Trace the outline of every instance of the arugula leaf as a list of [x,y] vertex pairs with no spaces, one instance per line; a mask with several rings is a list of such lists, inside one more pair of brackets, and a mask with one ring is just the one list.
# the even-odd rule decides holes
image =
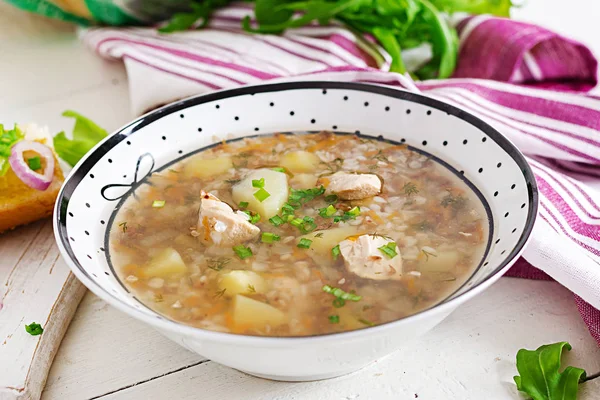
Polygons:
[[[286,29],[301,27],[317,22],[323,26],[333,20],[339,21],[358,36],[359,40],[366,43],[368,35],[374,37],[392,58],[390,70],[394,72],[406,73],[406,66],[402,58],[402,49],[409,49],[430,43],[433,53],[433,58],[418,70],[409,72],[422,79],[450,77],[455,69],[458,50],[458,38],[455,28],[450,26],[444,13],[466,12],[472,14],[490,14],[508,17],[513,0],[246,0],[255,3],[256,26],[252,26],[250,16],[243,19],[242,26],[247,32],[282,34]],[[207,24],[213,10],[230,2],[232,0],[205,0],[192,3],[190,12],[175,14],[168,25],[160,29],[161,33],[188,29],[193,26],[198,20],[202,19],[201,28]],[[375,50],[373,56],[381,62],[383,57]]]
[[99,142],[107,136],[107,132],[89,119],[73,111],[68,110],[63,113],[63,116],[74,118],[76,122],[73,131],[73,139],[68,139],[63,131],[54,137],[53,142],[54,148],[59,157],[72,166],[75,166],[77,162]]
[[527,393],[534,400],[576,400],[579,382],[585,380],[586,374],[584,370],[570,366],[564,369],[563,373],[559,373],[561,362],[561,357],[563,349],[571,350],[571,345],[567,342],[559,342],[548,345],[543,345],[534,351],[523,349],[519,350],[516,357],[516,363],[518,371],[520,375],[514,377],[518,390]]
[[255,16],[258,23],[267,25],[284,23],[292,17],[294,11],[287,9],[278,9],[277,7],[286,3],[286,0],[256,0],[255,7]]
[[432,0],[432,3],[439,9],[447,13],[464,12],[471,14],[491,14],[504,17],[510,17],[510,10],[513,5],[511,0]]

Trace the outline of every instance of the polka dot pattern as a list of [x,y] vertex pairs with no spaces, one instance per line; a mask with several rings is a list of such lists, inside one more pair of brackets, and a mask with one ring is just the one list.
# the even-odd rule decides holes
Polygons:
[[86,165],[76,177],[81,181],[69,195],[69,200],[59,221],[65,245],[83,274],[120,301],[137,308],[143,313],[151,313],[118,283],[109,263],[110,251],[105,240],[107,231],[120,222],[112,220],[119,201],[108,201],[99,194],[105,185],[126,185],[124,191],[133,186],[137,160],[145,152],[152,154],[156,162],[151,171],[167,168],[170,163],[213,143],[213,137],[220,139],[287,131],[317,131],[325,129],[383,138],[407,145],[441,159],[454,169],[454,173],[476,186],[488,204],[492,215],[490,245],[479,269],[457,295],[475,287],[489,277],[515,249],[527,228],[526,223],[533,208],[530,190],[535,185],[524,166],[514,160],[519,157],[508,143],[479,123],[479,127],[463,120],[463,115],[451,108],[441,107],[433,100],[413,101],[412,95],[396,91],[385,94],[338,88],[332,83],[332,87],[283,91],[257,92],[193,105],[184,109],[162,112],[164,116],[130,132],[128,127],[116,140],[109,141],[92,165]]

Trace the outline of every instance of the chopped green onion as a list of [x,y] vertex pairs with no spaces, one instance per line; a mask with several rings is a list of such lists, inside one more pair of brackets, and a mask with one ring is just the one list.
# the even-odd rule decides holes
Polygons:
[[365,319],[360,318],[362,319],[358,319],[358,321],[365,325],[369,326],[373,326],[376,325],[372,322],[369,321]]
[[330,315],[328,318],[330,323],[335,324],[339,323],[340,319],[338,315]]
[[164,200],[154,200],[152,204],[152,207],[155,208],[161,208],[165,206],[166,201]]
[[378,248],[380,251],[391,259],[397,256],[396,247],[397,247],[395,242],[390,242],[385,245]]
[[325,208],[321,208],[319,211],[319,215],[324,218],[332,217],[337,211],[335,207],[333,205],[329,205],[329,206]]
[[282,207],[282,216],[285,217],[294,215],[295,211],[295,208],[293,207],[288,203],[284,203],[284,204]]
[[326,202],[331,204],[337,202],[338,198],[338,196],[334,194],[333,195],[329,195],[325,197],[325,200]]
[[285,168],[279,167],[273,167],[275,168],[270,168],[274,171],[279,172],[286,173],[286,172]]
[[316,188],[301,190],[291,189],[291,193],[288,199],[288,203],[289,203],[295,208],[299,208],[301,205],[306,203],[321,195],[325,192],[324,186],[319,186],[321,187]]
[[339,244],[332,248],[331,252],[334,260],[338,260],[337,259],[340,255],[341,254]]
[[238,245],[233,247],[233,250],[239,258],[243,260],[247,258],[252,256],[253,254],[251,249],[242,245]]
[[302,238],[297,245],[298,248],[309,249],[313,241],[305,238]]
[[345,300],[340,298],[335,298],[332,303],[335,308],[340,308],[344,306],[345,304]]
[[362,299],[362,296],[357,295],[353,293],[350,293],[346,292],[339,288],[332,287],[328,285],[324,285],[322,288],[322,291],[333,295],[337,298],[339,298],[345,300],[358,301]]
[[360,207],[358,206],[356,206],[347,212],[348,215],[355,217],[359,215],[360,213]]
[[256,188],[263,188],[265,184],[265,182],[264,178],[260,178],[259,180],[252,180],[252,186]]
[[264,188],[260,188],[257,192],[254,193],[254,197],[259,201],[262,202],[268,198],[269,196],[270,198],[270,193],[265,190]]
[[256,213],[254,213],[254,214],[249,211],[241,211],[244,213],[249,216],[249,222],[253,224],[255,224],[260,221],[261,217],[260,214]]
[[27,161],[29,168],[34,171],[40,169],[42,165],[41,164],[41,158],[38,156],[34,156],[36,157],[29,158]]
[[317,228],[317,224],[315,223],[313,218],[309,217],[304,217],[302,225],[299,228],[302,233],[305,234],[309,233],[313,231]]
[[249,204],[248,202],[240,202],[239,204],[239,208],[241,209],[243,208],[247,208]]
[[25,328],[26,332],[33,336],[36,336],[42,334],[44,330],[40,324],[34,322],[28,325],[25,325]]
[[285,223],[285,222],[280,216],[276,215],[269,219],[269,221],[270,223],[276,227],[277,227]]
[[295,218],[288,222],[293,226],[298,227],[298,228],[302,226],[303,222],[304,222],[303,219],[299,218]]
[[272,233],[267,232],[263,232],[261,237],[261,241],[265,243],[272,243],[280,240],[280,236]]

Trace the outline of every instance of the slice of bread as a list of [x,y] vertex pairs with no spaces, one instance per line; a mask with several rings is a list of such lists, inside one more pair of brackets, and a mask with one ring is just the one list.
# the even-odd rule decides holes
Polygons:
[[[20,180],[11,169],[2,177],[0,177],[0,233],[7,230],[50,216],[53,212],[54,204],[61,186],[64,180],[64,177],[55,154],[55,160],[54,177],[52,183],[46,190],[42,191],[36,190],[29,187]],[[37,141],[47,145],[52,142],[44,135],[39,135],[37,130],[30,127],[25,130],[27,139]]]

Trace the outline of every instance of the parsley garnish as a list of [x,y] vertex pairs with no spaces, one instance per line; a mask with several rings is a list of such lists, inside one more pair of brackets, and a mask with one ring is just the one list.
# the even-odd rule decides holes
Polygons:
[[440,204],[444,207],[446,207],[450,206],[456,211],[458,211],[465,207],[466,203],[466,199],[459,195],[455,196],[454,196],[450,194],[443,198]]
[[240,209],[243,209],[248,207],[249,203],[247,202],[240,202],[239,205],[238,205]]
[[423,249],[420,251],[425,255],[426,259],[426,261],[428,261],[430,256],[435,257],[437,257],[437,255],[429,252]]
[[226,266],[230,263],[231,259],[230,258],[220,257],[221,258],[211,259],[206,259],[207,267],[216,271],[220,271]]
[[419,191],[415,184],[411,182],[407,182],[402,188],[405,195],[409,196],[419,193]]
[[322,238],[324,234],[321,232],[322,233],[318,233],[313,236],[316,238]]
[[33,336],[41,335],[44,331],[41,325],[37,323],[34,322],[28,325],[25,325],[25,328],[26,332]]
[[128,228],[127,226],[127,222],[123,222],[118,225],[120,228],[121,226],[122,231],[125,232],[126,232]]
[[248,293],[256,293],[256,290],[254,286],[250,284],[248,284]]
[[377,154],[372,158],[384,162],[389,163],[389,159],[385,156],[381,150],[379,150]]
[[329,322],[333,324],[338,324],[340,320],[339,316],[337,315],[330,315],[328,318]]
[[216,294],[212,297],[215,298],[219,298],[223,296],[226,291],[226,288],[223,289],[214,293]]

